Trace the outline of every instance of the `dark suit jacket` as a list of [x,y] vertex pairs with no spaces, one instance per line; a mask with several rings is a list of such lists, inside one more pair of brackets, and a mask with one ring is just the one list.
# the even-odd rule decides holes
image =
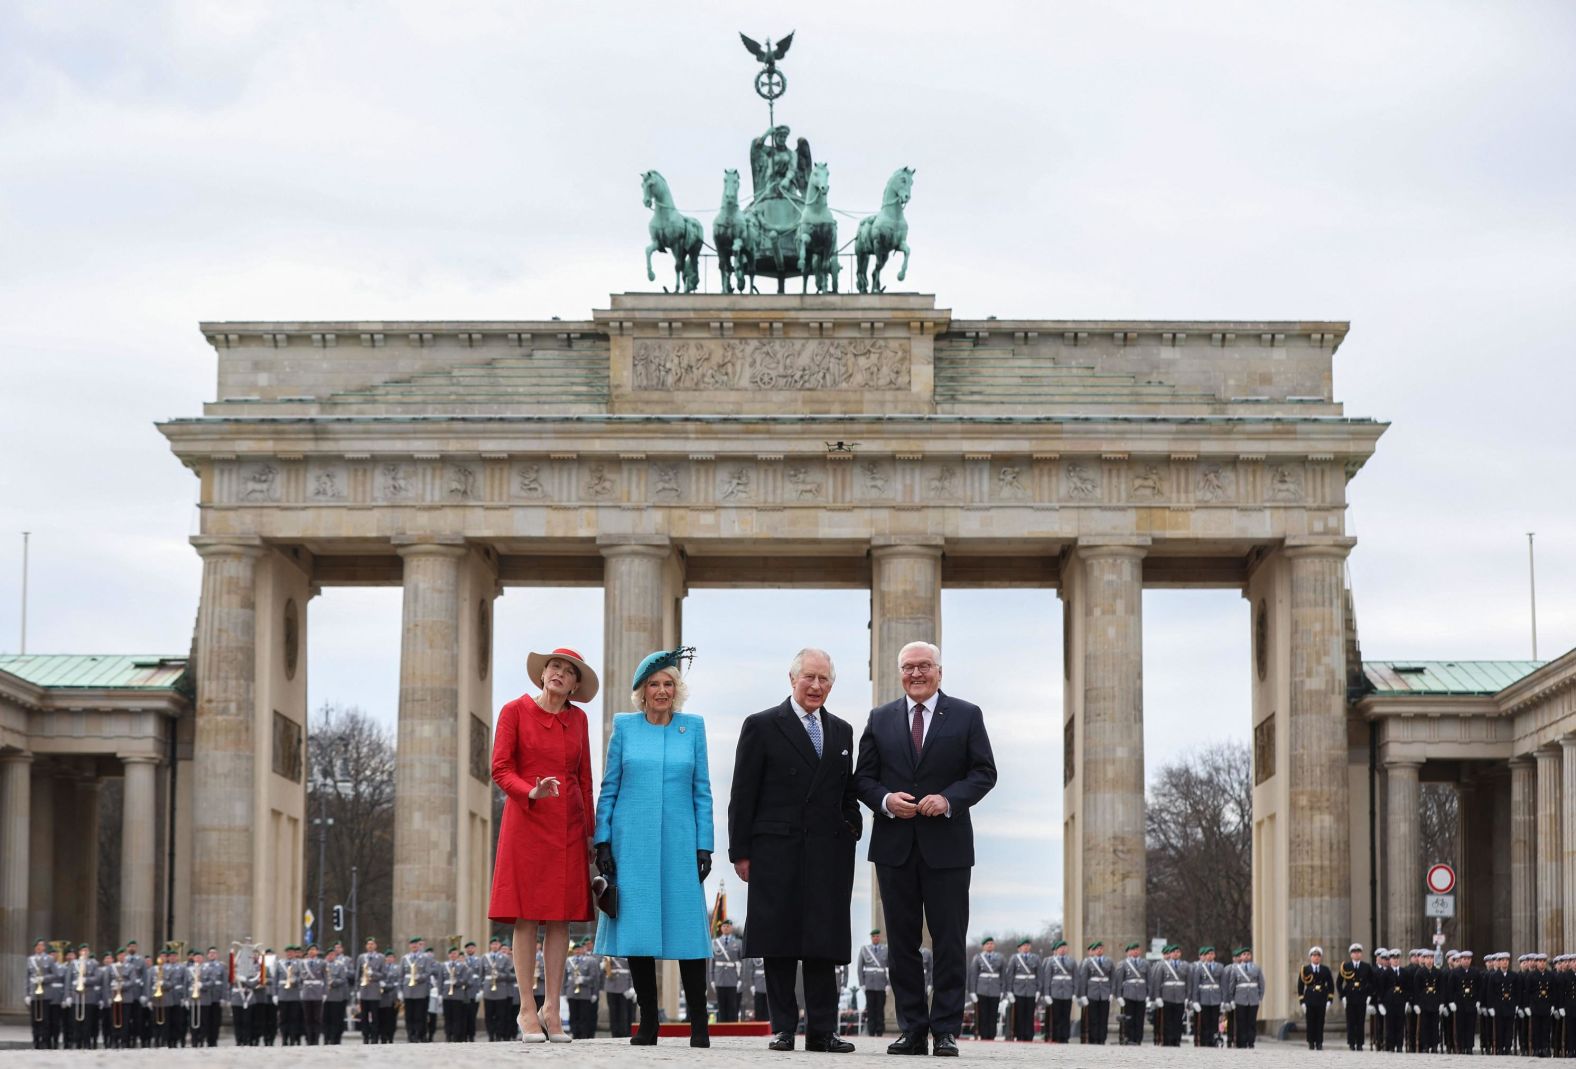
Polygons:
[[[868,857],[876,864],[902,865],[916,846],[930,868],[972,867],[975,860],[970,809],[994,787],[998,775],[980,708],[939,691],[936,710],[920,756],[914,759],[907,697],[872,710],[860,744],[855,778],[859,797],[872,811],[873,828]],[[942,794],[951,804],[951,816],[917,816],[910,820],[890,818],[881,810],[884,797],[891,792],[908,792],[917,801],[930,794]]]
[[747,717],[740,732],[728,812],[730,861],[751,861],[745,953],[750,957],[851,960],[850,919],[852,884],[862,820],[853,784],[853,734],[851,725],[822,709],[823,749],[818,759],[806,730],[787,699],[781,705]]

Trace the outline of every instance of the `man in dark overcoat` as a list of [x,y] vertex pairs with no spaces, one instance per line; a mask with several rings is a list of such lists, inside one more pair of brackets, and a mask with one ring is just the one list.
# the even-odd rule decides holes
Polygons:
[[836,967],[851,959],[850,915],[856,846],[863,823],[854,788],[853,727],[823,708],[836,676],[830,656],[818,649],[805,649],[795,656],[789,668],[790,697],[781,704],[746,718],[739,737],[729,807],[729,856],[740,879],[749,884],[744,956],[763,958],[774,1051],[793,1051],[798,1020],[796,975],[802,962],[807,1050],[838,1053],[852,1052],[853,1045],[839,1038]]

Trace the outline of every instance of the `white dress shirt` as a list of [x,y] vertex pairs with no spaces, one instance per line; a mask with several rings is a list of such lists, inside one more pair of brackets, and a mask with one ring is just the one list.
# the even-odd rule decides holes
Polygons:
[[803,708],[794,698],[790,697],[790,703],[799,721],[809,736],[809,726],[805,722],[807,718],[814,718],[817,724],[822,730],[823,743],[825,738],[825,726],[820,715],[820,710],[810,712]]

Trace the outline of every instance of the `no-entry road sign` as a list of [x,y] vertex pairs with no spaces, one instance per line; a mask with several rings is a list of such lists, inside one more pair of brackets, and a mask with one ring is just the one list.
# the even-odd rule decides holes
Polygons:
[[1427,870],[1425,881],[1428,892],[1434,895],[1446,895],[1453,891],[1456,881],[1456,875],[1452,867],[1443,863],[1436,863]]

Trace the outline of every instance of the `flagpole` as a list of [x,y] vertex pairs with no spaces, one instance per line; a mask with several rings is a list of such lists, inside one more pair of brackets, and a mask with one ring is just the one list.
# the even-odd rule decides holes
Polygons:
[[22,557],[21,607],[20,620],[20,654],[26,655],[28,594],[29,550],[30,532],[24,531],[22,535],[23,544]]
[[1534,532],[1528,532],[1529,568],[1529,590],[1531,622],[1532,660],[1538,660],[1537,640],[1534,541]]

